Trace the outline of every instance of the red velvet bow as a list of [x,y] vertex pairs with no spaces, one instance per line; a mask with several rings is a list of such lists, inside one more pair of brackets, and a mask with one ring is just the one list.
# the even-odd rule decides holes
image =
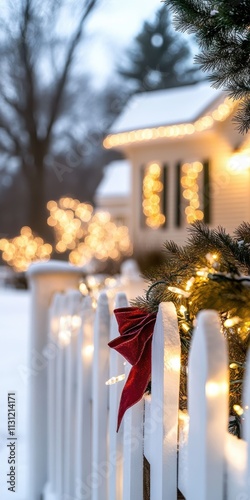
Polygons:
[[151,373],[151,348],[153,331],[156,319],[156,314],[146,312],[136,307],[128,307],[116,309],[114,311],[118,324],[120,335],[109,343],[109,346],[124,356],[124,357],[132,366],[127,380],[122,392],[121,397],[118,415],[117,432],[119,429],[121,421],[126,410],[139,401],[142,397],[145,391],[149,381]]

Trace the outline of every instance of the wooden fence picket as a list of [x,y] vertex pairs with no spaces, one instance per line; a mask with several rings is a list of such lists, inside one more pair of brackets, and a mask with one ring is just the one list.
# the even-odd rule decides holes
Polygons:
[[76,370],[76,436],[75,459],[74,494],[76,498],[84,494],[86,498],[91,498],[91,457],[92,437],[90,433],[92,416],[92,371],[94,344],[93,332],[94,318],[95,313],[92,305],[92,301],[90,297],[85,297],[82,312],[82,327],[78,339]]
[[[143,399],[127,410],[123,418],[123,493],[122,500],[130,500],[134,499],[139,500],[143,500],[143,423],[144,403]],[[131,366],[128,362],[125,367],[125,373],[127,377],[131,368]]]
[[188,448],[188,479],[187,500],[224,500],[224,461],[228,420],[228,369],[227,350],[225,340],[220,330],[220,319],[216,311],[203,311],[198,314],[196,327],[193,336],[189,359],[188,372],[188,411],[190,420],[189,425]]
[[81,313],[83,305],[83,298],[81,293],[75,290],[71,290],[66,294],[67,308],[67,313],[69,324],[69,333],[70,337],[69,342],[65,348],[65,390],[64,413],[65,417],[64,428],[64,438],[65,442],[64,453],[64,484],[63,488],[64,494],[73,496],[74,492],[74,484],[75,464],[74,460],[75,456],[75,444],[76,438],[75,431],[76,385],[76,368],[77,344],[78,336],[81,326]]
[[[120,429],[118,433],[116,433],[117,421],[117,414],[122,390],[124,386],[124,381],[120,381],[117,383],[110,385],[109,390],[109,473],[109,500],[122,500],[122,485],[123,479],[122,475],[123,467],[123,425]],[[110,358],[109,363],[109,378],[117,377],[125,372],[125,360],[116,351],[112,349],[109,354]],[[116,295],[115,308],[128,307],[128,303],[126,295],[120,292]],[[111,319],[110,336],[110,340],[113,340],[114,338],[119,336],[118,325],[114,314]]]
[[108,455],[107,450],[108,440],[107,436],[108,422],[108,418],[107,414],[108,408],[108,388],[105,384],[109,377],[109,353],[107,345],[109,341],[110,321],[110,315],[107,294],[101,293],[98,301],[94,325],[94,346],[93,369],[93,390],[92,395],[93,401],[92,405],[93,409],[92,430],[93,441],[92,446],[92,469],[91,476],[92,500],[107,500],[108,496]]
[[[64,433],[65,417],[64,408],[65,410],[65,395],[64,391],[65,385],[65,357],[66,339],[64,339],[59,325],[59,329],[57,343],[58,350],[56,360],[56,385],[55,406],[56,428],[56,492],[59,498],[63,495],[64,473],[64,463],[65,437]],[[65,301],[65,297],[62,297],[62,310]],[[66,314],[65,308],[63,311],[63,318]]]
[[57,460],[56,453],[56,429],[57,427],[55,402],[56,396],[56,372],[58,348],[58,344],[57,340],[58,338],[60,317],[62,313],[62,305],[63,303],[62,298],[63,294],[57,293],[53,296],[53,301],[50,309],[49,322],[49,328],[48,339],[50,356],[48,356],[48,380],[47,384],[48,390],[48,407],[47,412],[48,434],[48,493],[55,494],[56,490],[56,464]]
[[237,437],[227,433],[226,438],[225,461],[225,490],[224,497],[227,500],[248,500],[249,497],[247,485],[248,478],[246,473],[247,465],[247,442],[242,439],[238,439]]
[[227,433],[226,440],[225,461],[226,475],[225,482],[226,486],[225,497],[228,500],[248,500],[250,497],[249,463],[248,462],[249,458],[250,432],[249,408],[250,402],[249,392],[250,388],[250,357],[248,352],[243,389],[243,407],[244,411],[243,422],[243,439],[238,439],[237,437]]
[[172,303],[165,303],[160,305],[155,326],[152,345],[152,373],[151,392],[150,425],[148,429],[146,425],[144,432],[148,450],[146,459],[147,458],[150,464],[150,484],[151,498],[155,500],[174,500],[177,496],[177,448],[178,426],[179,390],[180,364],[180,342],[177,318],[175,307]]

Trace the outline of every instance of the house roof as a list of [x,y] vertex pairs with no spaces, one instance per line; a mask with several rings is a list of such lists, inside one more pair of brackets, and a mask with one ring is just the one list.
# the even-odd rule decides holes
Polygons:
[[203,82],[197,84],[181,87],[135,94],[129,101],[123,112],[113,124],[109,133],[116,133],[154,127],[162,125],[169,125],[186,122],[193,122],[216,100],[221,97],[222,92],[215,89],[207,82]]
[[129,194],[131,189],[130,174],[130,162],[126,160],[117,160],[119,161],[114,161],[107,165],[104,170],[104,175],[103,179],[99,185],[96,192],[96,197],[100,199],[101,198],[118,197],[127,197]]
[[104,147],[107,148],[117,147],[136,142],[152,140],[163,138],[174,138],[197,132],[201,132],[212,127],[215,121],[224,121],[232,112],[236,104],[228,98],[225,92],[216,90],[207,82],[202,82],[191,85],[170,89],[147,92],[135,95],[130,99],[121,114],[113,124],[108,135],[104,141]]

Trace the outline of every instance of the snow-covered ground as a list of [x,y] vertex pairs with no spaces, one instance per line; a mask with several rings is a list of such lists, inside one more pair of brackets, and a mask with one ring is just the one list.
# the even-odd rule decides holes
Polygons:
[[[0,289],[0,499],[3,500],[13,499],[18,500],[26,500],[28,496],[27,471],[28,473],[28,452],[27,448],[28,440],[28,387],[21,375],[23,366],[27,366],[28,356],[28,349],[30,294],[26,291],[21,291],[6,289]],[[17,395],[16,405],[17,411],[17,458],[16,463],[17,473],[17,487],[15,493],[8,491],[7,478],[7,472],[9,472],[8,457],[9,454],[7,446],[8,442],[7,411],[7,396],[8,392],[15,392]]]

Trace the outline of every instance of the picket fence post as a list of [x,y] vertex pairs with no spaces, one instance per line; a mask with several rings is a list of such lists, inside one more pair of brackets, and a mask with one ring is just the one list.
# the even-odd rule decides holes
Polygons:
[[[109,392],[109,469],[109,500],[122,500],[123,464],[123,423],[118,433],[116,432],[117,424],[117,417],[119,404],[122,390],[124,386],[124,381],[120,381],[109,386]],[[113,349],[111,349],[109,353],[109,378],[112,379],[114,377],[125,374],[125,359]],[[128,301],[125,293],[119,291],[116,296],[114,308],[128,307]],[[119,336],[118,326],[114,313],[111,318],[110,337],[110,341]]]
[[206,310],[199,313],[197,317],[197,325],[194,332],[190,352],[188,370],[188,407],[189,419],[188,452],[187,457],[188,465],[187,500],[224,500],[224,489],[225,449],[228,421],[228,365],[226,341],[220,330],[220,317],[215,311]]
[[[123,493],[122,500],[128,500],[134,499],[139,500],[143,500],[143,420],[144,402],[143,399],[127,410],[123,418]],[[126,377],[128,376],[131,366],[128,362],[125,368]]]
[[75,453],[75,477],[74,494],[76,499],[82,496],[91,499],[91,467],[90,452],[92,444],[91,428],[92,412],[92,377],[93,363],[94,341],[94,319],[95,311],[94,311],[91,298],[89,296],[84,299],[82,314],[82,326],[78,340],[77,358],[76,369],[77,375],[76,398],[76,433],[77,439]]
[[102,292],[99,297],[97,304],[97,309],[95,314],[94,327],[94,345],[93,368],[93,384],[92,389],[93,401],[92,405],[93,411],[92,430],[93,434],[92,453],[92,471],[91,476],[92,500],[108,500],[108,476],[109,470],[107,444],[108,416],[107,417],[108,407],[108,387],[105,383],[109,377],[109,351],[108,347],[110,326],[110,316],[108,300],[106,293]]
[[48,361],[44,355],[44,351],[48,341],[48,312],[50,303],[53,296],[56,292],[62,292],[69,288],[77,288],[82,273],[81,269],[62,262],[51,261],[47,263],[39,263],[31,265],[27,273],[28,278],[31,291],[31,330],[29,351],[30,355],[29,365],[27,370],[30,383],[29,406],[29,432],[30,444],[29,455],[30,463],[28,484],[29,482],[29,496],[30,500],[40,500],[42,491],[47,478],[47,375]]
[[49,310],[49,330],[48,334],[50,355],[48,359],[48,379],[47,383],[48,397],[48,409],[47,413],[48,433],[48,474],[47,472],[48,480],[47,494],[55,492],[56,490],[56,446],[57,418],[55,405],[56,393],[56,372],[58,349],[58,338],[60,322],[60,317],[63,312],[63,294],[59,293],[56,293],[53,298],[51,306]]
[[179,391],[180,369],[180,341],[176,311],[175,306],[171,303],[162,303],[159,307],[154,332],[152,346],[152,370],[151,393],[151,404],[146,403],[146,416],[144,433],[145,445],[145,455],[150,464],[150,488],[151,498],[155,500],[173,500],[177,498],[177,450],[178,428]]
[[65,394],[64,410],[65,420],[64,441],[65,439],[64,454],[64,485],[63,492],[66,496],[73,497],[74,493],[74,477],[76,465],[74,461],[75,456],[76,438],[77,440],[76,431],[76,373],[77,350],[78,342],[78,338],[82,324],[81,313],[82,309],[83,297],[79,291],[71,290],[67,292],[68,301],[67,314],[71,324],[70,341],[66,344],[65,353],[65,386],[64,390]]

